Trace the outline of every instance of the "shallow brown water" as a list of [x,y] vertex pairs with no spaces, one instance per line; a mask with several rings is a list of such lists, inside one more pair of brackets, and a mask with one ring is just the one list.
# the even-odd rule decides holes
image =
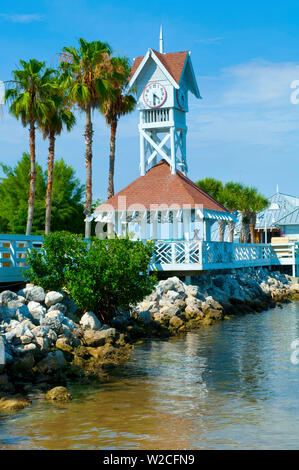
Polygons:
[[268,448],[299,449],[299,365],[293,365],[290,360],[290,343],[299,336],[299,303],[293,303],[258,315],[249,315],[224,322],[218,325],[166,341],[152,341],[137,345],[130,361],[118,370],[108,383],[96,387],[78,386],[70,388],[74,398],[70,404],[57,406],[47,403],[43,399],[34,401],[32,406],[13,416],[0,418],[0,449],[205,449]]

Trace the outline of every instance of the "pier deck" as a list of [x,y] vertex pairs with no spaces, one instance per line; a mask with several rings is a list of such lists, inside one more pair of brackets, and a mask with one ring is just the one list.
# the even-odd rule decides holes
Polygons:
[[[179,273],[194,272],[252,267],[291,266],[293,276],[299,275],[299,243],[251,244],[244,244],[224,242],[200,241],[162,241],[156,241],[156,251],[149,268],[153,271],[171,271]],[[0,283],[23,281],[26,276],[22,270],[26,270],[26,253],[28,249],[42,247],[43,236],[0,235]]]

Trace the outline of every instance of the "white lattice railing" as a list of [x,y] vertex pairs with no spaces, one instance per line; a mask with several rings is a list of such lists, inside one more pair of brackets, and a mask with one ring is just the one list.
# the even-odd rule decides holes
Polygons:
[[27,267],[26,258],[27,249],[38,248],[42,245],[43,237],[39,236],[6,235],[0,234],[0,282],[18,281],[23,279],[22,270]]
[[156,251],[153,262],[157,265],[164,266],[178,266],[197,265],[197,269],[221,269],[237,267],[271,265],[277,257],[270,245],[264,244],[238,244],[225,242],[185,241],[160,241],[156,243]]

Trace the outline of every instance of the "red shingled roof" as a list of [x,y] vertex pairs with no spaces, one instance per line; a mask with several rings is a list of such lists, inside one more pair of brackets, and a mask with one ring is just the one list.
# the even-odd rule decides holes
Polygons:
[[179,171],[175,174],[171,174],[170,166],[165,160],[161,160],[158,164],[153,167],[147,172],[145,176],[140,176],[130,184],[97,208],[95,212],[102,211],[121,210],[125,210],[129,208],[132,210],[144,209],[148,210],[153,209],[159,209],[152,206],[155,204],[159,206],[163,204],[169,206],[176,205],[182,208],[187,204],[194,208],[200,205],[206,209],[227,212],[224,206],[219,203],[209,195],[202,190],[193,182]]
[[[188,51],[177,52],[171,53],[162,54],[154,50],[153,51],[158,58],[177,83],[179,83],[184,66],[188,52]],[[130,81],[131,79],[145,56],[141,56],[134,59],[134,61],[129,78]]]

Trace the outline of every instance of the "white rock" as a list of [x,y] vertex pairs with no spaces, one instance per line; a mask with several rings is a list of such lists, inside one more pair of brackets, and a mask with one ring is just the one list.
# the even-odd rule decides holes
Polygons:
[[62,301],[64,297],[62,296],[64,295],[59,292],[53,291],[51,291],[47,293],[45,299],[45,303],[48,308],[58,303],[62,302]]
[[0,305],[4,305],[5,307],[9,301],[18,300],[18,295],[12,291],[6,290],[0,293]]
[[43,302],[45,299],[45,293],[43,288],[42,287],[34,286],[30,284],[27,284],[25,289],[22,289],[22,290],[18,292],[18,294],[24,297],[28,301]]
[[101,323],[93,312],[86,312],[82,317],[80,321],[80,324],[83,328],[88,329],[96,330],[101,328]]

